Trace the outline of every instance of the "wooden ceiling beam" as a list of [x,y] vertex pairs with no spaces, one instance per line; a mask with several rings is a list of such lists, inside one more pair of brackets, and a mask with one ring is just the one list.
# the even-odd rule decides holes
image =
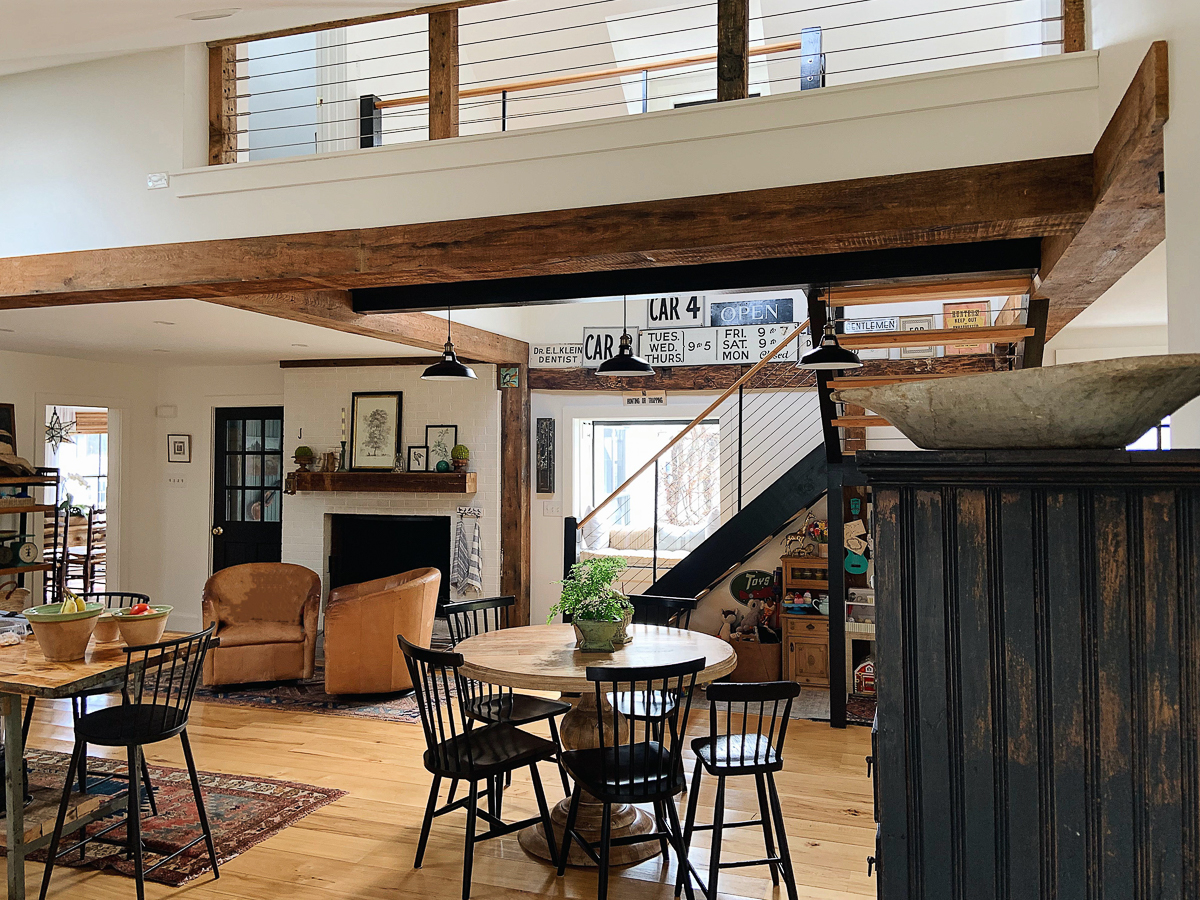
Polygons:
[[[348,291],[309,291],[203,298],[208,302],[359,335],[440,352],[446,340],[446,319],[425,313],[402,313],[365,316],[352,311]],[[471,362],[523,364],[528,361],[529,349],[526,342],[460,323],[454,323],[453,338],[457,352],[465,360]]]
[[959,300],[997,297],[1028,293],[1032,288],[1030,278],[1022,276],[987,279],[952,279],[936,282],[899,283],[858,287],[835,287],[831,294],[830,301],[833,306],[838,307],[943,300]]
[[1052,337],[1165,239],[1165,198],[1160,177],[1164,170],[1163,129],[1169,115],[1168,51],[1166,41],[1154,42],[1093,152],[1094,209],[1078,231],[1043,238],[1043,260],[1036,297],[1050,300],[1046,336]]
[[1091,158],[1082,155],[705,196],[375,228],[119,248],[0,259],[0,308],[183,297],[204,299],[313,290],[451,284],[487,280],[645,269],[1034,238],[1074,231],[1091,213]]
[[1016,343],[1034,334],[1034,329],[1018,326],[994,326],[952,329],[937,329],[918,331],[875,332],[859,334],[841,334],[838,338],[842,346],[851,349],[963,345],[991,343]]

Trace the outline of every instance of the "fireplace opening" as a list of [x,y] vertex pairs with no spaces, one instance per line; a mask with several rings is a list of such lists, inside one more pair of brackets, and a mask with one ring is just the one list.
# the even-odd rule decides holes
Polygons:
[[439,615],[443,603],[450,598],[451,516],[376,515],[360,515],[338,514],[331,516],[331,537],[329,563],[330,588],[373,580],[424,567],[437,567],[442,574],[439,590]]

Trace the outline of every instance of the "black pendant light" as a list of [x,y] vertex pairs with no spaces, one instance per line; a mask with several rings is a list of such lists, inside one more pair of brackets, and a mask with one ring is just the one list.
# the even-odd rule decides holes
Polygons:
[[826,293],[827,316],[823,335],[819,345],[804,355],[798,363],[799,368],[811,370],[823,370],[827,371],[849,369],[862,367],[863,363],[853,351],[840,346],[829,312],[829,288]]
[[472,380],[477,378],[475,372],[469,367],[459,362],[450,338],[450,310],[448,307],[447,316],[447,339],[444,348],[441,361],[427,368],[421,376],[422,380],[439,381],[449,381]]
[[597,369],[597,374],[608,376],[635,377],[639,376],[643,377],[655,375],[655,371],[649,363],[633,354],[632,347],[632,339],[627,329],[627,296],[623,300],[623,331],[616,356],[602,362]]

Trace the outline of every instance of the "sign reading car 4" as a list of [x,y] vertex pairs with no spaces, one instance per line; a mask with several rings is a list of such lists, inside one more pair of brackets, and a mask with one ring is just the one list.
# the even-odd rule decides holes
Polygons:
[[647,298],[646,328],[651,329],[676,327],[681,328],[706,326],[708,320],[707,307],[707,297],[700,295],[672,295],[668,296]]
[[[596,368],[604,361],[617,355],[622,328],[585,328],[583,334],[583,366],[587,368]],[[639,331],[636,327],[628,329],[632,339],[635,353],[638,345],[638,337]]]

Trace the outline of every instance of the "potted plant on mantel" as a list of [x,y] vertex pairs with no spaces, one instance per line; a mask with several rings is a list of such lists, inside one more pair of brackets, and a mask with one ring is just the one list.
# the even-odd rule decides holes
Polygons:
[[573,565],[567,578],[561,581],[562,591],[560,598],[551,608],[548,621],[560,614],[570,615],[577,635],[577,649],[586,652],[612,652],[616,646],[625,643],[629,640],[625,630],[632,617],[633,608],[626,596],[612,586],[618,576],[627,566],[627,561],[620,557],[601,557],[583,561]]

